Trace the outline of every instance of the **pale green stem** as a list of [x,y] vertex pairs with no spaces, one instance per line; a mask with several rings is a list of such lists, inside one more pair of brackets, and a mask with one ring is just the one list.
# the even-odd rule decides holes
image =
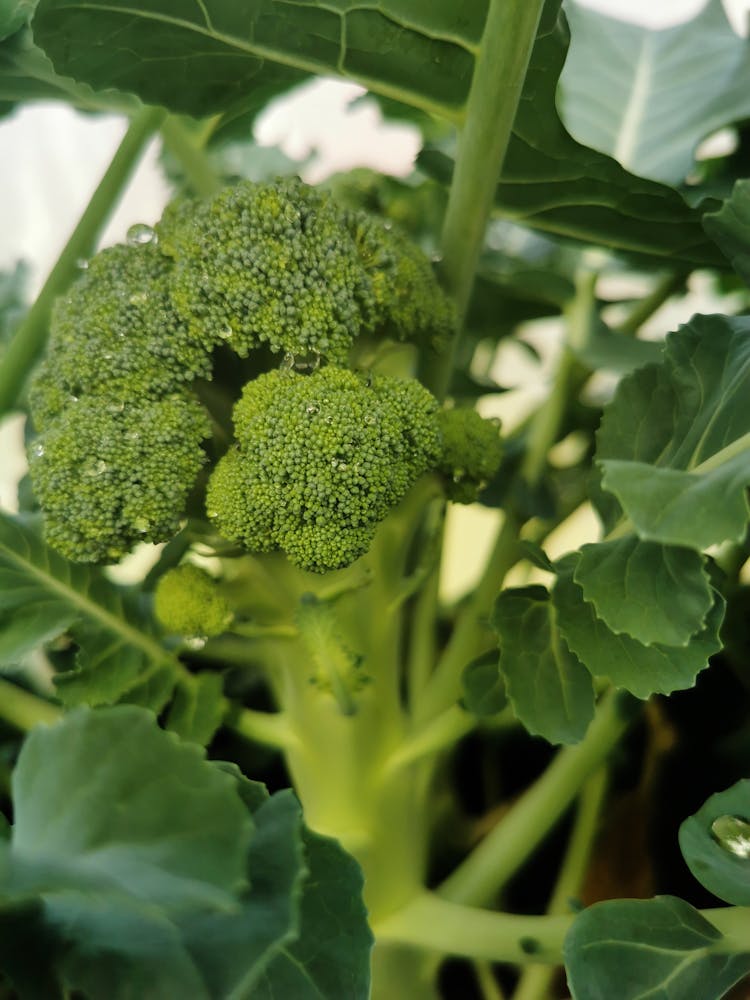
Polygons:
[[[576,817],[556,884],[547,909],[549,915],[568,914],[571,910],[570,902],[578,896],[588,866],[598,827],[601,807],[603,803],[607,786],[607,771],[603,766],[590,777],[583,787]],[[529,967],[524,970],[513,995],[513,1000],[547,1000],[555,972],[554,967],[538,965]]]
[[687,274],[679,272],[665,275],[659,280],[652,291],[635,305],[625,319],[615,326],[614,330],[619,333],[630,336],[634,336],[645,322],[673,295],[684,289]]
[[417,896],[402,909],[374,924],[373,929],[378,941],[406,944],[443,954],[491,961],[524,964],[531,962],[559,963],[564,938],[574,918],[570,916],[530,916],[492,912],[445,900],[433,893],[426,892]]
[[607,757],[619,740],[627,727],[630,716],[617,693],[611,692],[603,697],[586,735],[580,744],[561,750],[546,770],[437,890],[442,897],[456,902],[481,905],[490,903],[509,879],[530,856],[564,813],[588,777]]
[[493,973],[491,964],[485,961],[476,961],[474,964],[474,969],[480,991],[484,1000],[505,1000],[504,994]]
[[274,625],[264,625],[246,622],[236,622],[231,625],[230,629],[231,633],[250,639],[298,638],[299,632],[295,626],[282,624]]
[[57,706],[29,692],[7,680],[0,678],[0,717],[4,720],[23,732],[28,732],[35,726],[39,724],[51,725],[62,717],[62,710]]
[[450,639],[429,682],[415,707],[415,717],[420,720],[430,719],[446,709],[459,697],[461,689],[461,674],[472,658],[480,652],[482,637],[488,633],[486,621],[498,592],[507,573],[521,556],[518,541],[519,522],[509,512],[505,518],[481,578],[467,605],[460,614]]
[[245,708],[230,723],[231,727],[249,740],[282,750],[295,749],[298,745],[298,740],[284,713],[263,712]]
[[458,315],[458,332],[451,347],[424,373],[426,383],[440,399],[445,395],[450,379],[457,344],[470,296],[496,187],[511,134],[543,6],[545,0],[527,0],[510,3],[506,0],[490,0],[484,31],[478,52],[466,109],[466,121],[460,137],[454,172],[441,237],[441,276],[446,289],[455,302]]
[[0,369],[0,415],[15,406],[30,372],[43,350],[47,339],[50,315],[54,300],[65,291],[79,272],[80,261],[87,258],[95,248],[97,240],[148,141],[166,113],[161,109],[145,108],[134,116],[124,137],[102,179],[34,303],[29,310],[5,351]]
[[477,717],[454,705],[441,715],[430,721],[411,735],[406,737],[396,750],[384,763],[384,771],[388,774],[428,755],[434,754],[448,747],[452,747],[461,739],[475,728],[479,721]]
[[161,125],[161,134],[165,147],[179,162],[185,174],[188,184],[196,195],[206,198],[216,193],[222,187],[222,181],[214,169],[202,146],[207,136],[193,136],[180,120],[170,116]]

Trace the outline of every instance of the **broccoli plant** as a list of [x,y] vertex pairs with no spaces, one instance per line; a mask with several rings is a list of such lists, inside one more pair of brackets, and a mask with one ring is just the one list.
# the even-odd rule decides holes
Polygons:
[[[717,1000],[750,982],[750,645],[746,618],[750,609],[750,181],[747,177],[750,54],[715,0],[685,24],[657,30],[633,26],[561,0],[394,0],[383,5],[207,1],[197,5],[21,0],[0,10],[0,112],[40,98],[129,119],[122,143],[34,303],[23,305],[23,265],[0,277],[0,413],[24,415],[29,474],[19,483],[17,513],[0,513],[0,995],[32,999],[435,1000],[446,998]],[[402,181],[359,168],[312,187],[279,155],[272,170],[252,138],[254,120],[273,97],[324,74],[361,83],[386,117],[408,121],[424,139],[413,173]],[[120,245],[98,247],[105,222],[154,135],[173,194],[160,217],[138,220]],[[707,156],[700,141],[730,126],[733,146]]]

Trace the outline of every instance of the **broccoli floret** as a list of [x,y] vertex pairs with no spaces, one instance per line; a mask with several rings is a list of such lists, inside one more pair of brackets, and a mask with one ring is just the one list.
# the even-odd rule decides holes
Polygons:
[[184,564],[166,572],[159,580],[154,594],[154,611],[158,620],[168,632],[189,637],[210,637],[224,632],[233,616],[229,605],[214,579],[202,569],[192,564]]
[[418,382],[379,375],[367,379],[348,370],[329,366],[307,376],[290,371],[272,371],[248,383],[234,413],[237,443],[218,464],[208,485],[207,511],[222,533],[255,551],[282,549],[297,566],[316,572],[345,567],[367,551],[378,524],[403,497],[418,477],[435,463],[442,451],[436,400]]
[[474,410],[466,407],[440,411],[440,420],[444,449],[437,469],[444,475],[446,494],[449,499],[457,503],[468,504],[474,502],[483,488],[499,468],[503,450],[499,421],[483,418]]
[[200,443],[210,432],[208,418],[198,402],[177,393],[160,400],[131,401],[121,398],[92,394],[67,407],[30,447],[30,473],[34,491],[45,514],[46,535],[51,544],[70,559],[81,562],[112,562],[121,558],[139,541],[159,542],[169,539],[178,530],[186,499],[206,458]]
[[363,309],[367,312],[370,289],[351,238],[342,225],[342,214],[329,196],[294,179],[270,184],[243,183],[223,190],[207,202],[178,207],[159,228],[163,249],[174,257],[176,268],[172,289],[173,301],[192,329],[211,332],[217,343],[223,340],[242,357],[264,342],[273,350],[298,355],[313,353],[344,363],[352,341],[361,330]]
[[57,301],[52,320],[48,356],[32,386],[31,405],[36,425],[40,430],[80,396],[99,391],[119,398],[156,398],[176,390],[200,376],[210,377],[210,340],[189,331],[172,306],[169,291],[172,264],[152,243],[138,246],[123,245],[109,248],[96,255],[66,297]]
[[430,261],[421,249],[388,221],[361,213],[349,215],[349,226],[371,283],[373,310],[369,318],[370,327],[394,339],[422,343],[439,352],[446,347],[455,327],[456,319],[453,304],[438,285]]

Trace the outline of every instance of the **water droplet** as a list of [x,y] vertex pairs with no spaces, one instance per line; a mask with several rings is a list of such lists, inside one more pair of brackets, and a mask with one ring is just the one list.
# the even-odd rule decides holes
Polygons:
[[383,228],[387,231],[391,231],[393,227],[393,225],[391,221],[390,220],[386,220],[383,225]]
[[124,411],[125,407],[124,401],[119,401],[108,405],[108,410],[113,413],[120,413]]
[[33,446],[32,453],[34,457],[41,458],[45,453],[45,449],[44,445],[40,442],[36,442]]
[[373,425],[377,423],[377,417],[371,413],[367,413],[364,418],[364,422],[369,425]]
[[284,209],[284,215],[288,222],[293,223],[297,222],[300,218],[300,214],[298,210],[294,208],[291,204],[287,204]]
[[108,467],[107,463],[102,460],[97,460],[99,461],[86,466],[84,470],[84,475],[91,477],[99,476],[103,474],[107,471]]
[[80,258],[76,260],[76,267],[80,270],[84,271],[88,269],[89,265],[89,261],[85,258]]
[[435,266],[443,262],[443,258],[442,254],[436,252],[431,255],[431,261]]
[[308,416],[312,416],[318,413],[320,409],[317,404],[311,403],[306,406],[305,411]]
[[295,356],[290,351],[284,354],[280,367],[281,371],[290,371],[294,369],[295,365]]
[[129,299],[129,303],[133,305],[139,305],[146,304],[149,298],[148,294],[144,291],[140,291],[130,295]]
[[228,340],[232,338],[234,334],[234,332],[231,327],[227,323],[222,329],[218,331],[218,334],[221,339]]
[[75,404],[79,402],[79,396],[75,395],[76,394],[71,394],[69,397],[69,402]]
[[716,818],[711,825],[711,834],[720,846],[729,853],[744,859],[750,858],[750,823],[741,818],[729,815]]
[[134,528],[140,533],[144,534],[148,532],[151,527],[151,523],[148,519],[144,518],[136,518],[133,523]]
[[185,646],[190,649],[195,650],[200,650],[205,646],[207,641],[205,637],[193,637],[185,639]]
[[218,512],[215,510],[208,510],[207,513],[208,518],[213,520],[214,519],[218,518]]
[[127,244],[134,247],[158,243],[157,235],[153,228],[145,224],[139,223],[133,225],[128,229],[126,237]]

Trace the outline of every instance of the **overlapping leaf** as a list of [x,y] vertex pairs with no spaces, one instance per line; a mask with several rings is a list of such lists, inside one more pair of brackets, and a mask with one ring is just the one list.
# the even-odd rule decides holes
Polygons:
[[[1,845],[0,866],[0,970],[29,998],[56,998],[78,989],[92,1000],[121,1000],[144,995],[160,1000],[186,995],[197,1000],[293,995],[301,1000],[363,1000],[368,995],[370,935],[360,897],[362,882],[357,865],[332,841],[312,835],[303,827],[299,805],[289,791],[270,798],[231,767],[208,763],[200,750],[159,730],[152,715],[132,706],[76,711],[53,728],[35,730],[24,744],[14,779],[15,825],[10,845]],[[43,942],[32,963],[23,960]]]
[[[638,370],[621,383],[612,403],[606,408],[597,440],[597,458],[603,471],[602,484],[617,500],[641,538],[667,545],[683,546],[700,550],[729,539],[742,539],[750,511],[744,491],[750,482],[750,356],[750,319],[746,317],[698,316],[667,338],[663,363]],[[612,510],[606,512],[608,527],[613,523]]]
[[553,593],[558,627],[568,646],[593,675],[609,678],[616,687],[624,688],[639,698],[646,698],[655,693],[666,694],[691,687],[698,673],[708,665],[708,659],[722,647],[717,634],[724,614],[724,601],[717,593],[713,597],[713,604],[707,614],[705,626],[692,637],[688,645],[671,646],[663,643],[644,644],[626,634],[616,634],[597,615],[592,604],[585,600],[583,592],[574,579],[580,556],[577,552],[556,563],[558,577]]
[[694,166],[694,151],[702,139],[724,126],[750,116],[750,50],[747,40],[736,35],[728,21],[721,0],[710,0],[694,18],[671,28],[657,30],[613,18],[575,2],[566,7],[572,34],[571,50],[560,80],[560,104],[563,121],[577,141],[609,155],[634,174],[671,184],[681,184]]
[[113,87],[135,93],[145,101],[196,115],[224,110],[245,97],[269,73],[299,76],[300,71],[347,77],[383,94],[451,117],[459,114],[468,91],[476,48],[486,15],[487,0],[471,0],[458,6],[446,0],[387,0],[376,7],[358,0],[339,0],[333,3],[307,2],[290,6],[281,0],[262,0],[238,5],[234,0],[207,0],[200,4],[176,7],[167,0],[142,0],[136,5],[118,0],[40,0],[33,25],[35,36],[61,73],[86,82],[97,89]]
[[727,902],[743,906],[750,906],[750,788],[750,781],[744,780],[710,797],[696,813],[684,821],[680,828],[679,837],[680,847],[686,862],[695,877],[710,891]]
[[132,687],[143,682],[150,671],[167,670],[176,662],[151,633],[148,621],[128,599],[127,593],[114,586],[95,569],[70,563],[45,544],[29,522],[0,513],[0,652],[4,663],[11,663],[28,650],[69,629],[80,646],[77,669],[57,677],[60,696],[69,704],[100,704],[115,702]]
[[672,1000],[717,1000],[750,970],[750,947],[741,951],[732,948],[721,933],[696,910],[681,899],[665,895],[651,900],[621,900],[594,904],[578,916],[566,938],[564,956],[573,1000],[615,997],[619,1000],[649,1000],[663,997]]
[[504,680],[507,694],[516,715],[529,732],[542,736],[553,743],[575,743],[584,736],[594,710],[594,699],[591,678],[577,657],[569,649],[557,628],[556,612],[544,587],[535,586],[503,591],[496,601],[491,620],[499,639],[500,653],[500,672]]
[[745,282],[750,286],[750,180],[739,180],[735,184],[730,198],[726,200],[719,211],[704,215],[704,227],[711,238],[720,246],[732,263],[735,269]]

